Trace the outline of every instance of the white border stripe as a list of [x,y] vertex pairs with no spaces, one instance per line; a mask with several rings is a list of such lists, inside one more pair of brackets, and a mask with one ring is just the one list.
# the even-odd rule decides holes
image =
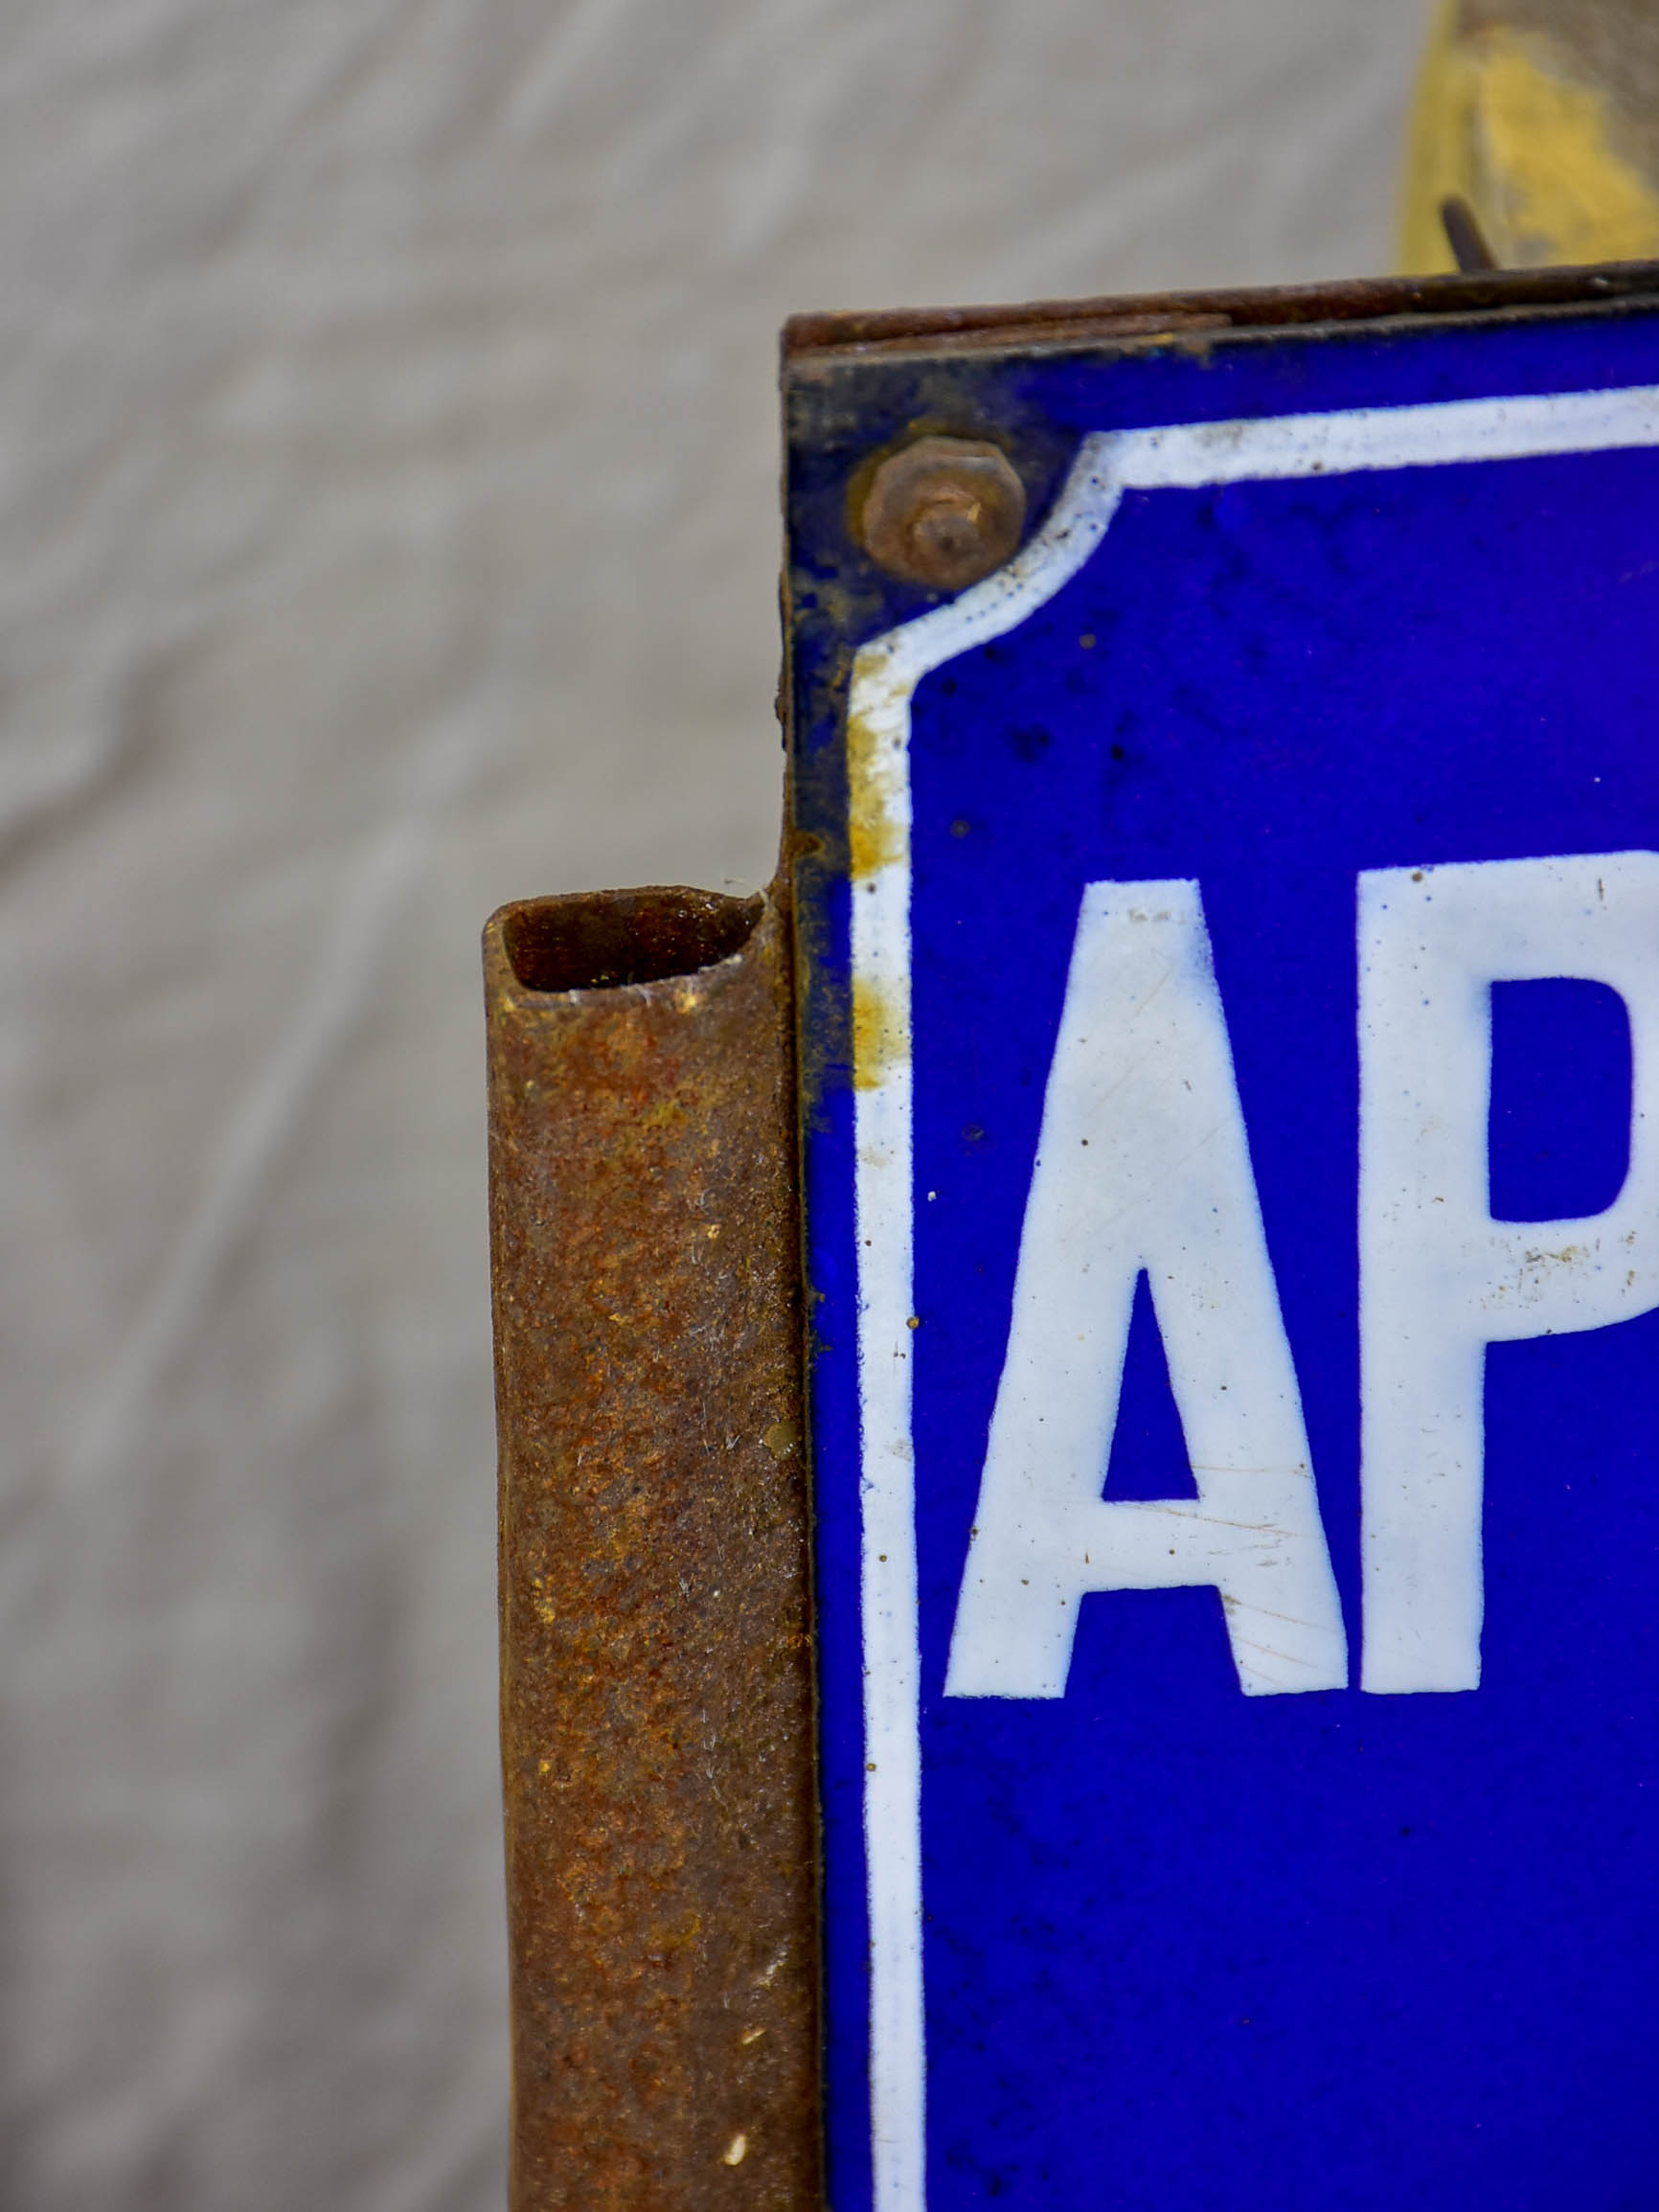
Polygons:
[[866,1756],[865,1822],[871,1944],[871,2095],[875,2212],[925,2212],[925,2144],[917,1579],[912,1420],[913,1250],[909,741],[911,698],[920,678],[948,660],[1016,627],[1059,591],[1099,544],[1125,491],[1659,446],[1659,386],[1373,409],[1095,434],[1086,438],[1050,522],[1012,562],[953,601],[869,643],[856,653],[850,691],[848,749],[852,855],[852,970],[854,1006],[854,1212],[859,1257],[858,1354],[861,1440],[861,1614]]

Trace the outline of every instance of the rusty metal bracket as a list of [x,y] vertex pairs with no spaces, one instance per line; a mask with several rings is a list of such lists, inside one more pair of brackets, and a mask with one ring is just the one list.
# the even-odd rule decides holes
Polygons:
[[696,2212],[706,2206],[801,2207],[818,2199],[815,1855],[789,982],[784,914],[778,902],[666,890],[533,901],[503,909],[486,931],[500,1483],[503,1743],[511,1954],[513,2212]]

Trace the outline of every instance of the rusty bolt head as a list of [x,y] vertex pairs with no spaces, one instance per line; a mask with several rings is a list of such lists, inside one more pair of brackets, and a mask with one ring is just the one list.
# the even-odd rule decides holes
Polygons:
[[1019,546],[1027,505],[1023,484],[1004,453],[992,444],[929,435],[889,455],[875,471],[858,520],[859,535],[869,555],[884,570],[908,582],[945,591],[958,591],[1002,565]]

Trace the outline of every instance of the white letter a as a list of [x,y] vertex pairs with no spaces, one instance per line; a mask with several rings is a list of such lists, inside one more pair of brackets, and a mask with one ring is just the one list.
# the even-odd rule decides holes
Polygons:
[[[950,1653],[948,1696],[1052,1698],[1064,1695],[1080,1598],[1091,1591],[1209,1585],[1219,1588],[1239,1684],[1248,1695],[1336,1688],[1347,1682],[1346,1636],[1316,1498],[1301,1402],[1268,1255],[1197,884],[1177,880],[1091,884],[1084,892],[1018,1259],[1011,1322]],[[1198,1498],[1111,1503],[1102,1498],[1137,1278],[1147,1271]]]

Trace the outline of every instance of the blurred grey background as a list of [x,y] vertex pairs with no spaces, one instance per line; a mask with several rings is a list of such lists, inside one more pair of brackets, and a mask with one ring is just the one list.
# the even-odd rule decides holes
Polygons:
[[0,2203],[29,2212],[469,2212],[501,2203],[506,2080],[494,1695],[493,1527],[477,930],[496,903],[541,891],[660,879],[753,886],[768,874],[776,833],[774,331],[786,311],[1352,275],[1388,267],[1405,106],[1426,19],[1419,0],[12,0],[0,37]]

